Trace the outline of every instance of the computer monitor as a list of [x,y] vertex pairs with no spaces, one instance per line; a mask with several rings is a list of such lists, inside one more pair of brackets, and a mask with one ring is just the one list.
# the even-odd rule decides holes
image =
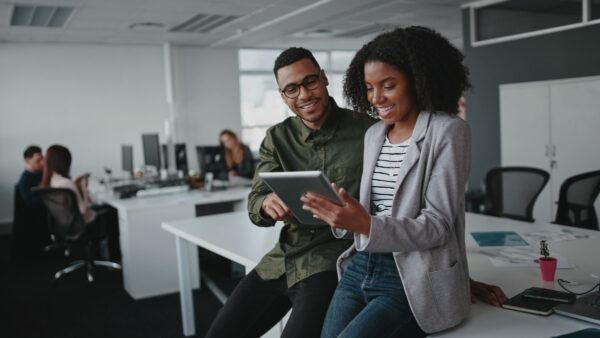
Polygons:
[[143,134],[142,136],[144,155],[144,164],[149,165],[155,166],[158,171],[161,167],[160,152],[159,138],[158,134]]
[[121,147],[122,163],[122,170],[129,173],[129,174],[133,174],[133,146],[129,145],[122,145]]
[[[184,174],[188,174],[188,167],[186,147],[185,143],[175,143],[175,156],[176,170],[181,170]],[[163,168],[168,170],[168,154],[167,145],[163,143],[162,148],[162,153],[164,161],[163,162]]]
[[169,163],[168,154],[167,145],[162,143],[161,148],[162,151],[161,154],[163,160],[162,163],[162,168],[164,169],[168,169],[168,161]]
[[222,147],[220,146],[197,146],[196,148],[198,161],[199,165],[199,168],[202,178],[206,172],[213,172],[215,179],[227,180],[227,173],[223,156]]

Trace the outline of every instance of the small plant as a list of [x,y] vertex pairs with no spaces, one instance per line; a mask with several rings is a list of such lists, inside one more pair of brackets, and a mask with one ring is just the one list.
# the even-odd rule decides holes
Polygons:
[[549,251],[547,243],[545,240],[540,240],[540,253],[543,257],[539,258],[539,263],[542,275],[542,280],[547,281],[554,281],[554,277],[556,269],[557,263],[557,259],[549,256]]
[[540,243],[540,254],[542,255],[544,260],[548,260],[547,259],[549,255],[549,251],[548,246],[546,240],[541,240]]

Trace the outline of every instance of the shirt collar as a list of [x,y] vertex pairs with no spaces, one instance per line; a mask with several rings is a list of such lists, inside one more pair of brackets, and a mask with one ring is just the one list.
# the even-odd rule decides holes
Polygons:
[[311,129],[305,125],[301,118],[297,118],[299,126],[301,139],[305,142],[318,137],[324,141],[328,140],[334,136],[336,132],[340,122],[341,109],[337,105],[333,97],[329,97],[329,101],[331,110],[324,123],[318,130]]

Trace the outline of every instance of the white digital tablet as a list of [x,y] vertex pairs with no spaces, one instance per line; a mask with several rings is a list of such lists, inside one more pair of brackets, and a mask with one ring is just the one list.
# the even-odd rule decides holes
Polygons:
[[314,218],[312,213],[302,209],[303,202],[300,200],[301,196],[308,192],[315,193],[321,195],[334,203],[343,205],[343,201],[336,191],[334,190],[326,176],[320,171],[291,171],[287,172],[262,172],[258,175],[286,205],[297,219],[303,224],[318,225],[326,225],[326,223],[318,219]]

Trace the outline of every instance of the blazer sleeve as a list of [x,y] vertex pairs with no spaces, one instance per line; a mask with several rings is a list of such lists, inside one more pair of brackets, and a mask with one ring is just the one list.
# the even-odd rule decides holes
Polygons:
[[[455,233],[454,222],[459,212],[465,212],[461,209],[463,204],[466,182],[469,174],[471,150],[471,139],[469,125],[461,120],[454,119],[440,131],[438,141],[434,140],[432,146],[433,156],[428,156],[419,160],[430,160],[434,161],[430,171],[429,184],[425,187],[423,206],[416,218],[401,217],[371,216],[371,224],[369,236],[359,241],[355,238],[358,250],[381,252],[402,252],[426,250],[440,246],[446,243]],[[421,194],[421,191],[413,192],[400,190],[400,193]]]

